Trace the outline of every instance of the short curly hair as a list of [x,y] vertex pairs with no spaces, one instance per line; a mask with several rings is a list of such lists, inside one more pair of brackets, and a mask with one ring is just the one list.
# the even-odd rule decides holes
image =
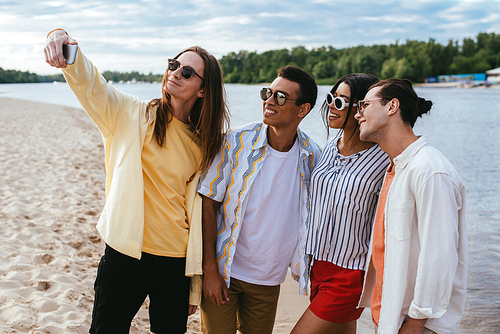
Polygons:
[[311,111],[315,105],[317,97],[318,91],[317,85],[314,78],[308,73],[302,69],[297,66],[293,65],[289,65],[283,67],[279,69],[278,76],[288,80],[294,82],[298,83],[300,87],[300,92],[295,104],[300,105],[305,103],[309,103],[311,107]]

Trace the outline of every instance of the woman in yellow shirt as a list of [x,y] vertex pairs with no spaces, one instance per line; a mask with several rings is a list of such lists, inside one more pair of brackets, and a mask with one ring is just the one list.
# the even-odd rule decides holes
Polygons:
[[97,226],[107,248],[100,262],[95,283],[95,296],[90,333],[129,333],[130,323],[148,295],[150,300],[149,312],[152,333],[185,333],[188,314],[193,313],[199,300],[190,299],[190,279],[185,274],[201,274],[201,237],[195,231],[200,225],[201,201],[197,200],[195,191],[200,172],[208,167],[221,147],[224,134],[229,125],[227,108],[225,103],[222,72],[217,59],[200,47],[187,48],[169,61],[163,78],[161,97],[150,101],[142,101],[138,98],[120,91],[107,83],[94,66],[79,49],[74,64],[66,65],[62,51],[62,44],[78,44],[63,29],[57,29],[49,33],[44,51],[46,62],[54,67],[62,68],[66,80],[83,107],[102,133],[105,149],[106,177],[106,203]]

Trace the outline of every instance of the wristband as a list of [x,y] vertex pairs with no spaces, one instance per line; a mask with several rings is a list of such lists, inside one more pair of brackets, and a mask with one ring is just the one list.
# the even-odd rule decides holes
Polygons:
[[48,38],[50,34],[57,30],[61,30],[65,32],[66,34],[67,35],[68,35],[66,31],[63,29],[61,28],[57,28],[51,31],[47,34],[47,38]]

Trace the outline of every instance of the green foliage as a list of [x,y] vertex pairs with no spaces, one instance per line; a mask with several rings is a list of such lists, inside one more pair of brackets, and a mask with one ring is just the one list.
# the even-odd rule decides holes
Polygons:
[[[65,82],[64,76],[62,74],[52,75],[39,75],[35,73],[18,71],[16,70],[5,70],[0,67],[0,83],[29,83],[52,82],[56,81],[61,82]],[[151,73],[147,75],[136,72],[125,73],[105,71],[102,75],[108,80],[112,80],[116,82],[123,81],[127,82],[135,78],[136,81],[153,82],[161,82],[163,75],[155,75]]]
[[131,72],[124,72],[126,73],[118,72],[104,71],[102,74],[107,81],[111,80],[115,82],[119,82],[121,81],[126,82],[135,80],[145,82],[161,82],[164,75],[155,75],[151,73],[147,75],[139,73],[135,71]]
[[4,69],[0,67],[0,83],[34,83],[41,82],[40,78],[37,74],[29,72],[29,71],[24,72],[15,70],[4,70]]
[[412,77],[413,75],[412,70],[408,61],[406,58],[397,59],[395,58],[390,58],[383,63],[381,72],[379,77],[386,78],[394,78],[399,79]]
[[40,82],[65,82],[64,76],[62,74],[59,74],[55,75],[51,75],[39,76],[40,80]]
[[337,79],[346,74],[358,72],[371,73],[382,79],[389,78],[406,78],[416,83],[423,82],[426,77],[447,74],[481,73],[493,68],[500,67],[500,34],[490,33],[479,33],[476,39],[464,38],[460,46],[458,41],[451,40],[445,45],[438,43],[432,38],[428,42],[407,40],[403,44],[397,41],[393,44],[387,45],[360,46],[342,49],[336,49],[330,46],[308,50],[301,45],[290,50],[285,49],[268,51],[261,54],[255,52],[241,51],[237,53],[233,52],[223,57],[220,61],[224,74],[225,83],[256,83],[271,82],[276,76],[280,67],[291,64],[299,66],[313,75],[319,84],[333,84]]
[[38,74],[27,71],[26,72],[14,70],[5,70],[0,67],[0,83],[30,83],[51,82],[58,81],[63,82],[65,81],[62,74],[54,75],[47,75],[43,76]]

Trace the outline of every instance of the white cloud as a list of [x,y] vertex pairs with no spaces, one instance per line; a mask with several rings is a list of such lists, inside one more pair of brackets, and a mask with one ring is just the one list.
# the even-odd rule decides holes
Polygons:
[[378,17],[370,16],[361,16],[356,20],[360,21],[364,21],[364,20],[368,21],[379,22],[400,23],[411,23],[420,21],[424,19],[423,17],[416,15],[403,16],[397,15],[385,15],[383,16],[376,16]]
[[61,7],[65,5],[67,3],[64,1],[41,1],[40,3],[45,6],[52,7]]
[[500,14],[498,13],[492,13],[487,17],[483,18],[479,20],[482,23],[500,23]]
[[201,24],[197,25],[195,29],[202,31],[205,29],[209,30],[211,28],[222,28],[229,29],[235,26],[232,25],[250,25],[253,21],[251,17],[247,15],[240,15],[238,16],[226,16],[214,17],[204,21]]
[[295,18],[297,15],[293,13],[275,13],[263,12],[258,14],[259,17],[277,17],[284,18],[282,17],[291,18]]

